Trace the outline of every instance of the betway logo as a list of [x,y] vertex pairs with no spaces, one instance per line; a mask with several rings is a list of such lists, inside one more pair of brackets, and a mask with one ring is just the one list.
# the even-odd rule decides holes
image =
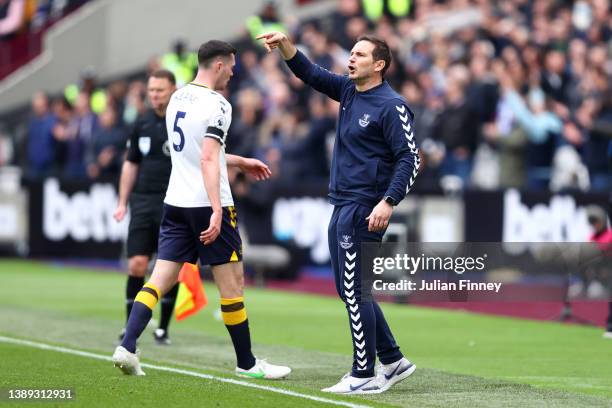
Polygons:
[[565,195],[556,195],[551,198],[549,204],[539,203],[530,208],[521,202],[521,196],[517,190],[509,190],[505,192],[504,201],[503,242],[522,242],[526,243],[541,242],[583,242],[588,241],[590,230],[587,220],[586,212],[584,207],[578,207],[573,197]]
[[76,241],[81,242],[91,240],[98,242],[111,241],[115,242],[123,239],[126,234],[127,222],[117,223],[113,218],[113,214],[117,201],[115,189],[111,184],[93,184],[88,192],[76,192],[72,197],[60,190],[59,182],[55,179],[47,179],[44,184],[43,191],[43,233],[46,238],[53,241],[61,241],[69,236]]

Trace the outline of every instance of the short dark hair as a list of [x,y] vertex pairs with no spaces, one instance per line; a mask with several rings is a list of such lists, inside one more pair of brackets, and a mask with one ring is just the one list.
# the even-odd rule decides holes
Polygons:
[[218,57],[227,57],[237,52],[236,48],[230,44],[226,42],[218,40],[211,40],[201,45],[198,51],[198,61],[199,65],[204,67],[208,67],[212,61],[214,59]]
[[160,69],[153,71],[150,75],[150,77],[158,78],[163,79],[167,79],[172,85],[176,85],[176,81],[175,76],[171,71],[164,69]]
[[389,47],[387,43],[383,40],[373,35],[361,35],[357,40],[357,42],[362,41],[367,41],[374,44],[375,48],[373,49],[372,54],[374,62],[381,60],[385,61],[385,64],[381,72],[381,76],[385,77],[384,76],[392,61],[392,55]]

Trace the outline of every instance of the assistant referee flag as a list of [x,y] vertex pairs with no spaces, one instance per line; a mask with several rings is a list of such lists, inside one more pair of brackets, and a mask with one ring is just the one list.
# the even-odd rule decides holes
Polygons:
[[181,320],[195,313],[205,306],[208,302],[200,276],[199,269],[197,265],[185,262],[179,274],[179,283],[180,283],[175,306],[175,315],[177,320]]

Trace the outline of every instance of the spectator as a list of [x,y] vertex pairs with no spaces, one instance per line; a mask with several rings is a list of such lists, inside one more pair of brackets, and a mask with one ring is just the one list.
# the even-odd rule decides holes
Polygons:
[[486,141],[490,143],[498,150],[499,158],[499,177],[498,186],[504,188],[524,188],[526,181],[526,156],[527,136],[525,130],[515,122],[511,128],[504,132],[493,122],[483,125],[483,135]]
[[[554,149],[557,143],[557,137],[562,131],[563,125],[559,118],[546,107],[546,97],[540,88],[531,89],[528,96],[529,104],[527,105],[519,94],[503,63],[496,63],[494,68],[501,87],[502,97],[498,111],[507,111],[511,118],[509,122],[516,121],[527,136],[527,186],[536,189],[546,189],[549,182]],[[500,124],[503,130],[506,125]]]
[[128,90],[128,85],[127,81],[123,80],[117,80],[110,83],[106,90],[106,99],[107,103],[106,110],[112,109],[117,115],[116,121],[120,125],[124,125],[124,119],[122,113],[124,112],[126,105],[126,98]]
[[411,0],[362,0],[363,7],[366,15],[371,21],[378,21],[384,17],[395,19],[405,17],[409,13],[412,2]]
[[73,110],[71,105],[64,96],[59,98],[54,100],[52,106],[53,113],[56,119],[52,132],[55,141],[56,149],[54,168],[53,174],[62,172],[59,170],[64,168],[67,158],[67,149],[68,129],[73,117]]
[[90,108],[96,115],[102,112],[106,109],[107,101],[107,96],[105,91],[98,86],[96,70],[92,67],[86,67],[81,73],[80,84],[71,84],[66,87],[64,91],[64,95],[69,102],[74,106],[77,102],[77,98],[79,97],[79,93],[85,93],[90,100],[89,103]]
[[99,126],[94,132],[91,140],[87,147],[86,157],[87,167],[87,173],[90,179],[105,178],[115,178],[119,175],[120,167],[122,163],[126,137],[124,129],[120,127],[118,123],[117,114],[113,109],[109,108],[99,116]]
[[279,16],[276,3],[273,1],[266,1],[264,4],[259,14],[249,17],[246,22],[246,27],[253,40],[259,35],[265,32],[272,31],[278,31],[287,32]]
[[257,87],[258,83],[257,79],[255,78],[255,74],[257,71],[259,62],[257,52],[253,49],[245,49],[236,56],[236,65],[234,73],[234,79],[231,81],[236,81],[238,88],[234,87],[235,92],[245,88]]
[[0,40],[4,40],[15,34],[22,25],[25,7],[25,0],[0,0]]
[[468,83],[466,91],[467,96],[471,109],[478,117],[480,124],[494,120],[495,116],[495,109],[498,97],[497,81],[490,69],[489,59],[483,56],[472,57],[470,64],[470,73],[473,80]]
[[133,124],[139,116],[145,112],[146,108],[145,102],[146,98],[146,84],[142,81],[135,81],[129,84],[126,100],[125,107],[123,111],[123,122],[127,125]]
[[565,104],[567,104],[568,100],[567,92],[570,80],[570,76],[566,70],[566,59],[564,53],[556,49],[551,49],[545,55],[545,61],[541,79],[541,87],[544,92],[558,102]]
[[454,78],[448,81],[445,97],[446,106],[438,116],[434,124],[433,134],[446,145],[446,154],[442,166],[442,175],[454,175],[459,177],[466,186],[470,175],[473,155],[476,147],[478,135],[478,117],[471,109],[467,102],[465,95],[465,82],[459,78]]
[[303,42],[310,48],[311,52],[310,56],[313,62],[329,70],[333,68],[334,60],[329,52],[330,48],[330,44],[327,36],[316,29],[316,28],[312,27],[303,33],[302,38]]
[[[499,167],[499,186],[549,189],[553,160],[558,154],[571,156],[577,170],[568,179],[573,186],[586,165],[592,191],[611,190],[612,122],[611,93],[612,61],[609,45],[612,38],[610,1],[600,0],[575,2],[529,1],[434,1],[338,0],[336,9],[327,16],[301,21],[281,21],[273,3],[267,2],[259,14],[250,20],[241,37],[231,95],[237,107],[227,149],[238,154],[254,153],[271,160],[284,177],[291,174],[317,178],[323,166],[323,125],[332,119],[319,113],[320,106],[311,90],[287,71],[275,53],[261,56],[261,49],[248,35],[268,24],[286,26],[298,41],[298,46],[323,67],[339,73],[345,72],[348,52],[359,35],[371,30],[388,41],[396,57],[387,74],[388,80],[401,90],[416,114],[414,125],[424,158],[417,187],[439,187],[442,175],[457,175],[466,183],[472,173],[480,173],[480,180],[493,179],[492,167],[482,166],[483,157]],[[93,90],[104,96],[105,106],[118,112],[120,124],[130,125],[144,109],[144,84],[138,80],[126,86],[114,82],[105,90],[84,76],[81,85],[72,89],[73,99],[82,90],[92,94]],[[68,138],[66,121],[71,115],[69,108],[61,107],[63,119],[58,118],[54,128],[56,162],[63,163],[74,153],[74,140]],[[409,4],[409,18],[402,13],[393,14],[392,7]],[[186,46],[175,50],[176,61],[185,61]],[[303,166],[305,156],[317,156],[316,166]],[[159,58],[151,57],[147,70],[160,64]],[[5,9],[15,2],[0,0]],[[491,187],[480,182],[475,187]],[[363,15],[367,6],[370,18]]]
[[330,15],[329,22],[327,29],[330,32],[334,32],[335,39],[338,44],[345,49],[350,49],[354,43],[351,40],[343,28],[348,26],[348,21],[355,17],[364,17],[361,8],[360,0],[338,0],[338,4],[334,12]]
[[34,2],[36,9],[34,13],[32,24],[32,29],[36,30],[48,24],[61,18],[68,12],[87,2],[88,0],[39,0]]
[[329,177],[330,164],[327,143],[328,136],[334,137],[335,132],[336,116],[334,113],[338,111],[337,107],[331,106],[331,102],[326,98],[317,95],[310,100],[310,112],[309,129],[303,137],[292,140],[286,141],[282,148],[281,152],[283,161],[283,173],[287,167],[291,167],[295,169],[294,179],[306,182],[325,182]]
[[256,88],[246,88],[239,92],[237,99],[238,117],[232,121],[231,127],[229,133],[233,136],[227,140],[227,152],[233,154],[245,157],[250,157],[254,154],[256,147],[258,133],[257,129],[261,121],[263,113],[263,99],[261,94]]
[[177,82],[177,86],[181,87],[193,80],[198,65],[196,52],[188,51],[185,41],[179,39],[173,44],[172,51],[164,55],[161,59],[161,67],[170,71],[174,74]]
[[75,102],[74,115],[68,126],[65,142],[66,144],[66,161],[64,167],[64,176],[70,179],[79,180],[85,179],[87,175],[85,163],[85,155],[88,148],[93,139],[93,135],[97,128],[97,117],[91,110],[88,93],[80,92]]
[[595,191],[608,192],[612,189],[612,93],[608,92],[606,97],[600,104],[593,99],[588,99],[578,112],[578,121],[586,130],[586,139],[583,153],[589,172],[591,183],[591,189]]
[[43,178],[49,175],[52,169],[56,159],[56,145],[53,133],[53,129],[56,123],[56,119],[53,114],[49,111],[49,102],[46,94],[42,92],[38,92],[33,96],[31,105],[33,114],[28,124],[27,147],[27,166],[26,175],[31,178]]

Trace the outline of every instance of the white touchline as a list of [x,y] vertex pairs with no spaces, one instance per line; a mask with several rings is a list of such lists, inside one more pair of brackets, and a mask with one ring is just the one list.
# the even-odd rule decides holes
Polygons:
[[[333,400],[274,387],[261,385],[256,383],[215,376],[187,370],[164,366],[155,365],[146,363],[141,363],[141,367],[162,371],[170,372],[211,380],[233,384],[258,389],[285,395],[292,396],[329,404],[354,408],[371,408],[366,405],[354,404],[349,402]],[[8,337],[0,336],[0,342],[10,343],[20,345],[28,346],[44,350],[48,350],[106,361],[110,361],[113,359],[109,356],[62,347],[55,346],[43,343]]]

